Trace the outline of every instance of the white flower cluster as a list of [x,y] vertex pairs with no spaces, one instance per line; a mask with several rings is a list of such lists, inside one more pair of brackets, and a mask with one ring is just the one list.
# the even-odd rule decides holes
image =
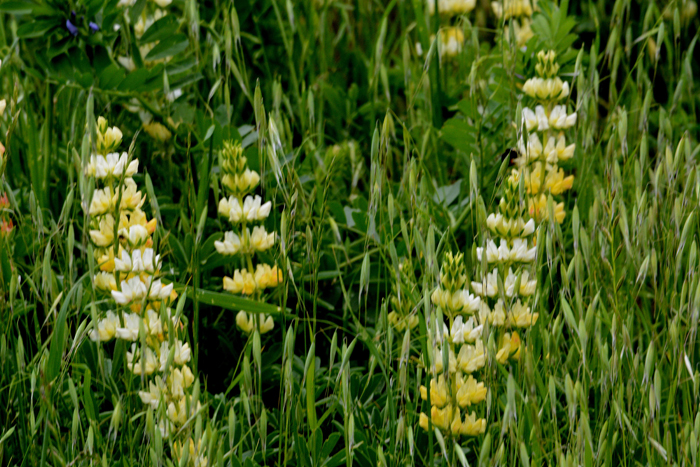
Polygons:
[[218,252],[223,255],[234,255],[240,252],[251,253],[258,251],[264,251],[273,246],[276,238],[275,233],[267,233],[263,226],[255,226],[252,232],[247,228],[243,231],[243,238],[231,231],[225,232],[223,241],[215,241],[215,247]]
[[561,130],[570,128],[576,124],[577,116],[575,112],[567,115],[566,106],[562,105],[555,105],[548,114],[544,106],[537,105],[534,112],[529,108],[524,108],[522,115],[528,131],[530,132],[536,129],[538,131],[544,131],[550,128]]
[[[522,119],[523,134],[518,143],[518,155],[516,162],[524,178],[526,190],[529,196],[528,205],[531,216],[538,222],[547,217],[547,194],[558,195],[572,188],[574,179],[573,175],[566,176],[557,164],[568,161],[574,157],[576,144],[567,144],[565,131],[575,126],[577,121],[577,112],[568,113],[566,105],[555,103],[569,95],[569,84],[557,76],[560,68],[554,51],[540,51],[537,55],[538,62],[535,68],[538,76],[528,79],[523,86],[523,92],[537,101],[533,111],[530,107],[523,108]],[[563,203],[556,203],[555,208],[555,218],[560,224],[565,216]]]
[[[476,7],[476,0],[438,0],[437,2],[438,14],[446,16],[454,16],[471,12]],[[426,0],[430,14],[435,15],[435,0]]]
[[133,160],[127,164],[128,158],[128,154],[124,151],[121,155],[117,153],[111,153],[104,155],[91,155],[90,160],[85,169],[85,174],[99,179],[114,178],[120,178],[124,173],[127,177],[131,177],[138,172],[138,160]]
[[[166,415],[158,423],[164,437],[185,423],[196,408],[189,404],[191,396],[186,392],[196,379],[187,364],[192,356],[189,344],[178,339],[179,320],[173,315],[169,306],[177,296],[172,283],[166,284],[159,278],[161,259],[154,249],[151,236],[156,226],[155,220],[149,222],[141,209],[144,199],[131,176],[138,171],[138,160],[129,162],[126,154],[109,153],[93,155],[84,172],[105,186],[96,188],[87,211],[92,217],[90,237],[96,248],[96,256],[101,271],[94,276],[95,287],[109,295],[118,311],[109,310],[95,322],[89,336],[94,341],[105,342],[115,338],[134,343],[126,353],[127,367],[133,375],[150,376],[157,372],[162,374],[147,382],[147,390],[138,392],[144,404],[156,409],[162,404]],[[109,128],[105,119],[98,120],[98,150],[108,151],[116,150],[121,140],[121,132],[116,128]],[[119,217],[119,226],[114,225]]]
[[[431,294],[431,300],[449,318],[449,326],[433,314],[434,325],[429,327],[429,340],[433,349],[430,386],[430,398],[431,404],[430,417],[421,412],[419,423],[423,429],[429,430],[431,423],[447,434],[466,436],[475,436],[485,432],[486,420],[477,417],[476,412],[466,413],[463,419],[461,409],[481,402],[486,398],[487,390],[483,382],[478,382],[472,374],[484,366],[486,361],[482,338],[483,326],[480,315],[483,305],[481,298],[469,293],[462,253],[454,255],[448,251],[445,256],[440,275],[440,286]],[[444,369],[443,349],[448,349],[448,368]],[[427,401],[428,389],[424,385],[420,389],[422,398]],[[450,373],[449,379],[445,377],[445,371]],[[461,346],[457,354],[456,346]],[[454,381],[454,385],[445,382]]]
[[506,332],[506,328],[514,327],[525,328],[534,324],[538,317],[538,313],[532,313],[527,301],[537,290],[537,281],[532,272],[537,254],[537,248],[533,242],[532,235],[536,229],[534,219],[525,220],[525,201],[521,200],[519,192],[520,174],[515,169],[505,182],[504,193],[498,208],[499,212],[490,214],[486,221],[491,235],[498,238],[498,243],[492,239],[486,239],[485,246],[476,248],[477,258],[485,269],[481,270],[481,279],[472,281],[471,286],[475,294],[481,297],[482,305],[479,314],[481,324],[489,323],[492,331],[496,333],[498,344],[496,360],[503,364],[510,358],[518,358],[520,350],[520,338],[517,332]]
[[[518,47],[524,47],[527,41],[534,35],[531,29],[531,17],[537,4],[537,0],[533,0],[533,4],[528,0],[498,0],[491,2],[492,9],[496,17],[505,21],[512,20],[513,27],[515,34],[515,39]],[[507,27],[504,32],[507,40],[509,34],[509,30]]]
[[[508,247],[508,242],[504,239],[500,239],[500,246],[497,247],[493,240],[489,240],[486,247],[486,257],[488,263],[501,262],[530,262],[534,261],[536,252],[536,247],[529,248],[527,240],[519,238],[515,238],[511,248]],[[476,250],[478,260],[481,262],[484,248],[478,247]]]
[[[219,158],[222,174],[222,186],[230,195],[221,199],[218,206],[219,215],[227,219],[236,230],[225,232],[222,240],[216,241],[214,245],[219,254],[229,256],[238,255],[243,256],[243,264],[251,265],[253,255],[270,249],[276,241],[276,232],[268,233],[263,225],[253,226],[251,231],[249,227],[250,223],[265,221],[271,212],[272,205],[270,201],[263,203],[261,196],[249,194],[260,182],[260,175],[247,166],[247,160],[239,143],[225,142]],[[263,291],[268,288],[276,287],[281,281],[281,271],[275,266],[259,263],[254,273],[245,268],[236,269],[232,277],[223,277],[223,290],[236,294],[240,294],[260,299]],[[274,322],[271,317],[261,314],[249,314],[241,310],[236,317],[237,326],[245,333],[251,333],[256,330],[261,334],[273,330]]]
[[258,221],[264,221],[269,215],[271,208],[271,202],[262,203],[262,198],[258,195],[248,195],[241,204],[238,197],[232,196],[228,198],[222,198],[219,203],[218,210],[219,214],[227,218],[233,224]]
[[527,80],[523,86],[523,92],[524,92],[531,97],[543,100],[559,100],[569,96],[570,91],[568,82],[563,82],[560,77],[548,78],[535,77]]

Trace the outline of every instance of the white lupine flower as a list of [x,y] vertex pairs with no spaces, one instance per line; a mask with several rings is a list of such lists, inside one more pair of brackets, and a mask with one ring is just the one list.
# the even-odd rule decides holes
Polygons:
[[259,330],[260,334],[264,334],[270,331],[274,328],[274,322],[272,318],[272,316],[261,315],[261,322],[259,328]]
[[142,257],[144,272],[154,273],[160,269],[160,255],[155,255],[153,248],[146,248],[143,253],[143,259]]
[[507,242],[505,239],[501,239],[500,244],[498,248],[498,257],[500,261],[509,261],[511,260],[510,251],[508,247]]
[[178,368],[175,368],[170,374],[168,378],[169,385],[170,389],[170,394],[175,398],[181,398],[185,396],[184,389],[185,389],[184,384],[185,383],[182,374]]
[[[438,10],[441,15],[447,15],[449,16],[467,13],[474,9],[476,4],[476,0],[438,0]],[[427,0],[429,10],[432,16],[435,12],[435,5],[434,0]]]
[[116,270],[122,272],[130,272],[132,269],[132,264],[131,257],[126,250],[122,250],[121,254],[121,258],[115,258],[114,261]]
[[530,276],[527,270],[523,272],[521,279],[520,291],[520,295],[525,296],[529,296],[535,293],[537,283],[537,279],[529,280]]
[[538,131],[544,131],[549,129],[549,122],[543,106],[541,105],[537,105],[535,111],[538,124]]
[[467,342],[472,343],[480,336],[483,329],[483,325],[474,328],[474,318],[470,317],[466,322],[463,322],[462,316],[457,316],[453,323],[450,333],[453,343],[462,343]]
[[[187,407],[186,400],[188,400],[184,397],[180,399],[176,406],[174,402],[170,402],[167,411],[168,418],[172,421],[171,422],[177,425],[183,425],[187,420]],[[194,412],[194,406],[190,409]]]
[[148,276],[148,281],[150,286],[148,294],[148,298],[152,300],[164,300],[169,297],[173,290],[173,284],[163,285],[160,279],[152,280]]
[[462,312],[471,314],[477,311],[480,307],[482,301],[480,297],[474,295],[469,293],[467,289],[464,289],[455,293],[461,295],[460,301],[462,304]]
[[568,82],[563,82],[560,77],[548,78],[537,78],[529,78],[523,85],[523,92],[532,97],[543,100],[556,100],[564,98],[569,95],[569,86]]
[[139,335],[139,326],[141,321],[141,317],[137,314],[133,313],[125,313],[122,315],[124,323],[124,327],[117,327],[115,332],[117,338],[126,340],[133,341],[137,340]]
[[515,261],[530,262],[534,261],[536,253],[537,248],[535,247],[528,249],[528,245],[527,240],[518,238],[513,240],[513,246],[510,251],[510,259]]
[[164,8],[171,4],[172,0],[153,0],[160,8]]
[[249,195],[244,200],[242,211],[243,217],[249,221],[257,221],[266,219],[270,213],[271,207],[271,202],[262,203],[262,198],[258,195],[255,196]]
[[223,216],[228,217],[230,222],[235,223],[239,223],[243,215],[243,211],[239,201],[237,197],[231,196],[227,199],[225,197],[220,200],[219,204],[218,209],[219,214]]
[[256,251],[264,251],[270,248],[274,244],[275,240],[275,232],[267,233],[264,227],[260,226],[253,227],[252,233],[249,238],[249,244],[251,248]]
[[106,156],[98,155],[91,155],[90,160],[86,168],[86,175],[90,176],[94,176],[99,179],[110,177],[121,177],[126,165],[125,176],[130,177],[138,172],[138,159],[131,161],[126,167],[128,156],[125,151],[121,156],[117,153],[111,153]]
[[159,351],[159,371],[163,372],[165,369],[170,350],[168,340],[161,343]]
[[547,143],[543,150],[545,160],[550,164],[555,164],[558,160],[557,152],[556,148],[557,142],[557,137],[550,137],[547,141]]
[[103,189],[97,189],[94,191],[92,199],[88,211],[91,216],[96,216],[101,215],[109,211],[112,205],[111,203],[112,199],[112,193],[110,187],[106,187]]
[[538,159],[542,155],[543,151],[542,143],[537,133],[534,132],[529,134],[527,142],[526,143],[522,137],[518,142],[518,156],[515,160],[516,166],[522,167],[533,161]]
[[240,310],[236,316],[236,323],[239,328],[245,333],[250,334],[254,329],[254,323],[251,316],[249,316],[247,312]]
[[0,117],[3,115],[6,108],[6,101],[7,100],[3,99],[1,100],[0,101]]
[[89,335],[91,340],[96,341],[108,341],[115,337],[117,327],[120,325],[118,317],[112,311],[108,311],[104,319],[100,320],[97,325],[97,328],[92,330]]
[[114,219],[110,214],[100,219],[99,224],[99,230],[90,230],[89,233],[91,239],[96,246],[103,247],[110,246],[114,240]]
[[240,251],[241,247],[241,241],[238,235],[231,231],[229,231],[224,233],[224,241],[215,241],[214,245],[218,253],[224,255],[234,255]]
[[493,310],[489,315],[488,319],[491,324],[495,326],[503,326],[506,321],[506,316],[504,308],[504,303],[500,298],[495,305]]
[[132,178],[126,178],[124,181],[124,185],[121,190],[117,189],[112,197],[111,206],[116,206],[119,201],[120,204],[120,210],[133,210],[142,206],[145,200],[138,188],[136,184]]
[[478,314],[479,316],[479,321],[480,323],[484,323],[488,321],[491,313],[491,310],[486,301],[482,301]]
[[144,355],[140,360],[135,362],[134,360],[139,354],[136,344],[132,344],[131,351],[127,351],[126,355],[127,359],[127,366],[129,370],[136,375],[141,375],[142,373],[148,375],[152,374],[156,369],[157,365],[157,361],[154,353],[150,348],[146,347]]
[[498,292],[498,270],[496,267],[492,272],[487,274],[485,278],[483,283],[481,282],[472,281],[472,287],[474,291],[477,295],[484,296],[494,297]]
[[[236,317],[236,324],[242,331],[248,334],[254,331],[255,327],[255,315],[246,313],[245,311],[239,311]],[[261,335],[268,332],[274,328],[274,322],[271,315],[262,314],[258,316],[259,322],[258,328]]]
[[[435,368],[436,373],[440,373],[444,370],[442,349],[437,349],[434,353],[433,361]],[[449,365],[448,371],[453,374],[456,370],[457,360],[455,357],[454,351],[449,347],[448,367]],[[467,346],[463,346],[462,348],[469,347]]]
[[176,340],[174,346],[175,346],[174,359],[175,364],[179,365],[183,365],[189,361],[191,356],[191,351],[190,347],[188,343],[184,343],[180,340]]
[[530,311],[530,307],[523,305],[519,299],[517,303],[512,306],[510,312],[508,316],[508,323],[515,326],[520,327],[528,327],[532,325],[537,321],[539,314],[537,313],[532,314]]
[[493,232],[503,236],[529,236],[535,231],[535,224],[533,219],[531,219],[525,224],[521,218],[515,219],[508,219],[498,212],[497,214],[491,213],[487,218],[487,227]]
[[161,322],[159,314],[153,310],[149,308],[146,313],[146,319],[144,319],[144,325],[147,330],[149,335],[158,335],[163,333],[163,326]]
[[[528,296],[533,294],[536,288],[537,281],[535,280],[529,281],[529,271],[523,271],[521,276],[520,287],[518,294],[522,296]],[[509,269],[508,274],[504,282],[505,293],[507,297],[512,297],[516,291],[514,289],[517,275],[513,273],[512,269]]]
[[431,296],[433,303],[445,310],[456,313],[472,313],[478,309],[480,305],[480,298],[471,294],[466,290],[459,290],[452,293],[448,290],[437,288]]
[[142,401],[145,405],[149,405],[152,409],[156,410],[163,395],[165,389],[163,385],[162,378],[155,378],[155,381],[149,381],[149,391],[139,391],[139,395]]
[[533,129],[537,127],[539,123],[535,114],[530,108],[526,107],[522,109],[522,116],[523,122],[530,133]]
[[[559,161],[562,161],[570,159],[573,157],[575,149],[575,143],[567,146],[565,138],[561,133],[557,139],[556,152],[556,156]],[[556,163],[556,159],[555,161],[552,163]]]
[[442,56],[451,57],[458,55],[462,51],[463,33],[460,29],[454,28],[449,28],[440,33],[440,37],[442,41],[441,50]]
[[562,105],[556,105],[552,110],[549,116],[549,123],[553,129],[566,129],[570,128],[576,124],[577,118],[577,112],[567,116],[566,106]]
[[96,274],[93,279],[96,288],[106,291],[116,290],[117,286],[115,278],[112,273],[102,271]]
[[[496,262],[499,261],[499,251],[496,245],[492,240],[488,240],[486,247],[486,258],[488,263]],[[477,257],[479,261],[482,261],[482,256],[484,248],[479,247],[476,249],[477,253]]]
[[522,230],[522,235],[524,236],[528,236],[534,233],[535,228],[535,224],[534,219],[530,219],[523,227]]
[[129,227],[127,238],[130,245],[134,246],[138,246],[144,243],[149,238],[149,234],[146,228],[141,225],[133,225]]
[[[484,366],[486,362],[486,355],[485,355],[483,342],[481,339],[477,339],[474,345],[463,345],[456,359],[456,364],[464,373],[473,373]],[[452,362],[449,363],[452,367]]]
[[136,276],[126,281],[121,281],[121,291],[112,290],[112,296],[116,302],[121,305],[125,305],[133,301],[139,300],[146,296],[147,290],[146,285],[141,281],[140,277]]
[[483,325],[475,326],[476,322],[474,317],[470,317],[462,326],[462,333],[464,341],[468,343],[474,343],[479,337],[480,339],[483,329]]

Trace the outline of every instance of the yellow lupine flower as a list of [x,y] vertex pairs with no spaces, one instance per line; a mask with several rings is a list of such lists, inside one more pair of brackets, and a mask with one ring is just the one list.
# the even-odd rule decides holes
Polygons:
[[472,404],[476,404],[482,401],[486,398],[487,390],[483,382],[479,382],[470,374],[465,382],[462,377],[458,375],[457,382],[458,391],[456,395],[458,404],[462,407],[468,406]]

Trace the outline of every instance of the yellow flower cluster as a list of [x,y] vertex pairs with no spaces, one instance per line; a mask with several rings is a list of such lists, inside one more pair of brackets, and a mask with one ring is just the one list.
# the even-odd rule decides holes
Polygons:
[[[438,13],[443,16],[450,17],[471,12],[476,7],[476,0],[437,0]],[[426,0],[430,14],[435,15],[435,0]]]
[[486,239],[484,246],[476,249],[477,258],[481,264],[481,281],[472,281],[472,288],[482,301],[480,315],[482,322],[488,322],[497,334],[498,347],[496,360],[503,364],[510,358],[518,358],[520,353],[520,338],[517,331],[505,332],[509,328],[528,328],[538,320],[538,313],[532,313],[529,302],[537,287],[537,281],[534,274],[534,266],[537,250],[533,240],[535,229],[534,219],[527,219],[525,212],[525,201],[520,199],[520,178],[518,170],[514,170],[505,182],[504,195],[499,203],[498,212],[490,214],[487,219],[487,226],[492,237]]
[[[528,196],[528,206],[531,216],[538,222],[548,217],[547,194],[557,196],[572,188],[574,176],[566,174],[557,164],[573,159],[576,144],[567,144],[565,131],[576,125],[577,113],[568,113],[566,105],[558,102],[569,95],[569,84],[558,77],[559,68],[554,51],[541,51],[537,54],[536,76],[527,80],[523,87],[524,93],[535,100],[534,110],[527,107],[522,112],[522,122],[523,135],[518,144],[518,156],[516,162],[524,179],[524,183]],[[564,204],[560,202],[554,205],[554,218],[561,224],[565,218]]]
[[[128,153],[117,153],[123,135],[117,127],[109,127],[106,120],[100,116],[97,123],[97,154],[91,156],[85,168],[85,174],[94,179],[97,186],[88,205],[90,219],[89,236],[95,248],[95,254],[100,270],[93,279],[96,288],[110,296],[115,306],[96,321],[89,335],[93,341],[105,342],[115,338],[132,342],[126,354],[127,367],[134,375],[149,376],[158,373],[139,394],[143,403],[164,414],[158,425],[164,437],[183,426],[196,409],[188,392],[196,378],[187,364],[191,358],[190,345],[177,337],[177,328],[182,326],[169,307],[177,296],[172,284],[164,284],[159,277],[161,264],[160,257],[154,250],[151,235],[156,227],[155,219],[148,221],[146,215],[141,209],[145,199],[132,178],[138,171],[138,160],[130,161]],[[145,342],[145,348],[139,342]]]
[[204,453],[206,449],[206,444],[208,436],[208,432],[204,432],[202,436],[196,444],[192,438],[182,443],[177,441],[173,443],[172,452],[175,465],[190,467],[208,467],[208,460]]
[[[486,419],[478,418],[475,412],[469,413],[466,409],[472,405],[480,403],[486,398],[487,390],[483,382],[478,382],[472,374],[482,368],[486,362],[483,342],[481,338],[483,327],[481,313],[483,302],[479,297],[469,293],[466,273],[462,253],[455,255],[448,252],[445,257],[441,271],[440,284],[432,294],[431,300],[448,318],[450,327],[436,318],[435,325],[430,327],[430,339],[434,345],[433,362],[429,391],[424,385],[419,388],[423,400],[430,400],[431,408],[429,416],[421,412],[419,423],[423,429],[428,430],[431,423],[447,435],[458,436],[474,436],[484,433],[486,426]],[[461,409],[466,410],[462,418]]]
[[[461,27],[448,25],[441,28],[438,33],[438,38],[440,43],[439,50],[440,57],[455,57],[461,53],[465,38],[464,33]],[[426,0],[429,12],[431,16],[436,14],[435,8],[437,3],[437,12],[447,23],[451,17],[468,13],[472,11],[476,5],[476,0],[436,0]],[[418,55],[422,55],[422,49],[420,44],[416,44]],[[435,39],[435,35],[431,35],[431,42]]]
[[505,21],[512,19],[512,22],[515,34],[515,39],[518,47],[523,47],[526,43],[533,35],[531,28],[531,17],[537,5],[537,0],[529,1],[531,0],[498,0],[491,3],[493,11],[496,17]]
[[[268,217],[272,206],[270,201],[263,203],[260,195],[253,195],[252,191],[259,185],[260,177],[258,173],[249,169],[240,143],[225,142],[219,157],[222,176],[221,180],[223,187],[228,194],[221,199],[218,206],[218,214],[229,221],[236,230],[225,232],[222,240],[214,242],[217,252],[223,255],[241,255],[242,267],[234,271],[233,277],[223,277],[223,290],[236,294],[240,294],[260,299],[264,290],[278,286],[282,281],[282,272],[276,265],[272,266],[262,263],[258,264],[254,271],[252,261],[254,254],[268,250],[276,242],[276,232],[268,233],[263,225],[251,226],[255,222],[262,222]],[[263,315],[251,315],[241,310],[236,317],[237,326],[244,332],[251,333],[256,329],[262,334],[273,329],[274,323],[271,317]]]
[[440,43],[440,55],[444,57],[453,57],[458,55],[461,53],[464,40],[464,34],[462,28],[454,26],[443,27],[439,32]]

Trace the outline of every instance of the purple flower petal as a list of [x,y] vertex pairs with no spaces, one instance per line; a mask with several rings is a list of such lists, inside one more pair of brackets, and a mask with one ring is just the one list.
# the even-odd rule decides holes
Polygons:
[[73,24],[70,20],[66,20],[66,27],[73,36],[77,36],[78,32],[78,28],[74,25]]

